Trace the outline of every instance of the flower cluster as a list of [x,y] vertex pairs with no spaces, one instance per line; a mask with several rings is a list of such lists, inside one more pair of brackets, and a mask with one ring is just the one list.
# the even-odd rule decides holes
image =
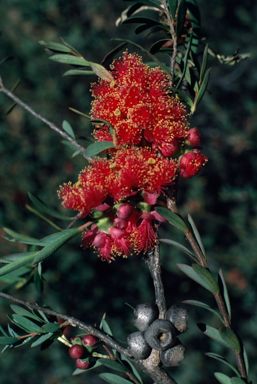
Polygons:
[[165,221],[154,209],[159,196],[166,193],[167,189],[179,175],[186,178],[196,175],[207,160],[200,152],[198,148],[185,149],[185,146],[197,146],[200,142],[200,133],[194,128],[189,129],[185,107],[169,90],[171,86],[169,78],[160,68],[151,69],[135,54],[125,52],[122,59],[114,61],[110,81],[100,79],[98,83],[93,85],[92,93],[94,97],[91,113],[92,118],[106,121],[108,124],[95,125],[94,137],[99,141],[112,141],[115,147],[109,150],[109,158],[97,158],[80,173],[78,182],[65,184],[60,188],[59,195],[65,207],[78,211],[82,219],[89,215],[92,221],[90,229],[86,229],[82,236],[82,246],[94,246],[102,260],[110,261],[117,255],[127,256],[133,251],[138,253],[153,248],[156,238],[156,227],[160,221]]

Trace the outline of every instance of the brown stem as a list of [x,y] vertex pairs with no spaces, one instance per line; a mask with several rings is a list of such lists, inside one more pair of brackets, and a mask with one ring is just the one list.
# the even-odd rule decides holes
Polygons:
[[171,69],[171,77],[172,87],[173,85],[174,78],[175,66],[177,51],[177,39],[176,34],[170,13],[167,5],[167,1],[166,0],[162,0],[162,4],[165,11],[167,17],[173,44],[173,51],[171,59],[170,67]]
[[41,121],[47,125],[53,130],[55,131],[64,138],[70,142],[82,153],[83,157],[87,159],[90,162],[92,162],[92,158],[87,156],[86,153],[86,149],[79,144],[74,138],[61,129],[56,126],[56,125],[45,118],[38,114],[30,107],[21,100],[9,90],[8,89],[4,87],[1,77],[0,78],[0,92],[4,93],[7,96],[36,118]]
[[159,317],[160,319],[164,319],[167,310],[166,306],[166,302],[164,294],[164,289],[161,276],[161,269],[160,250],[159,243],[158,240],[153,250],[149,250],[144,260],[148,267],[153,280],[155,291],[155,298],[156,304],[159,310]]

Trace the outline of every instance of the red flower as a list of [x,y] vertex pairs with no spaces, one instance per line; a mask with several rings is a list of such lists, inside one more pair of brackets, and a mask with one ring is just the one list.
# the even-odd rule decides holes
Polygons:
[[189,152],[183,155],[180,160],[180,172],[179,170],[180,175],[184,178],[189,178],[196,175],[200,170],[203,165],[208,161],[207,157],[201,154],[199,150],[195,149],[194,148],[193,152]]
[[143,64],[142,60],[138,55],[125,52],[122,59],[115,60],[111,67],[114,81],[110,82],[104,81],[100,79],[98,84],[93,84],[92,93],[95,99],[92,103],[92,107],[91,114],[93,119],[102,119],[108,121],[112,126],[114,130],[114,138],[112,139],[108,126],[100,127],[94,131],[94,136],[99,141],[110,141],[114,140],[115,145],[122,145],[126,144],[137,145],[143,145],[142,138],[147,140],[158,149],[173,142],[174,139],[183,138],[186,134],[188,127],[186,119],[187,113],[182,103],[172,96],[169,90],[171,85],[168,75],[159,68],[152,69],[148,66]]

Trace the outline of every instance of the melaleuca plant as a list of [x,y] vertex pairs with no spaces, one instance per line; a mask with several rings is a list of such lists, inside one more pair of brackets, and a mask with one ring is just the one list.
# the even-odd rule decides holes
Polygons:
[[[167,309],[161,273],[160,242],[179,248],[191,259],[191,264],[178,264],[179,269],[213,295],[216,302],[216,308],[196,300],[187,300],[183,303],[199,306],[212,312],[219,318],[220,326],[215,328],[206,324],[199,324],[200,331],[233,351],[236,364],[228,362],[224,357],[215,353],[207,353],[210,357],[226,364],[232,371],[230,376],[216,371],[215,376],[221,384],[238,384],[248,383],[248,366],[246,352],[242,342],[232,326],[232,314],[228,292],[222,270],[216,276],[211,271],[200,235],[191,216],[184,220],[177,206],[178,183],[181,178],[189,179],[196,177],[208,160],[200,148],[201,134],[196,127],[190,127],[190,120],[207,89],[210,70],[207,66],[208,54],[215,55],[202,38],[201,33],[200,13],[195,0],[133,0],[117,21],[117,25],[137,23],[136,34],[147,31],[147,35],[156,40],[148,49],[128,40],[115,39],[120,42],[115,49],[106,54],[101,64],[92,62],[90,57],[86,59],[67,43],[40,42],[51,55],[49,59],[74,67],[65,72],[65,76],[95,75],[97,81],[91,86],[92,100],[91,109],[85,113],[74,111],[90,119],[95,142],[85,148],[76,140],[76,135],[68,122],[64,121],[61,128],[39,115],[7,89],[1,80],[0,91],[58,133],[77,151],[73,154],[83,156],[88,163],[81,171],[75,184],[65,179],[57,192],[63,206],[74,211],[74,217],[65,216],[49,207],[33,194],[29,195],[32,203],[38,208],[33,210],[57,229],[57,232],[41,239],[36,239],[19,234],[6,227],[6,240],[20,242],[28,246],[27,252],[1,257],[0,277],[15,272],[13,283],[19,274],[25,275],[25,284],[34,276],[42,283],[42,264],[69,240],[80,234],[83,249],[91,247],[99,258],[106,263],[106,267],[118,257],[128,258],[127,262],[133,262],[133,258],[138,257],[146,263],[153,280],[155,295],[151,303],[138,304],[134,312],[133,324],[139,329],[127,336],[128,346],[124,347],[116,341],[104,315],[99,326],[86,324],[86,319],[79,320],[44,307],[20,300],[1,291],[0,295],[29,308],[16,305],[11,306],[14,313],[9,319],[16,329],[9,325],[8,332],[1,327],[2,335],[0,342],[5,345],[4,350],[20,346],[32,340],[31,348],[40,345],[46,347],[58,340],[69,348],[70,357],[76,361],[75,375],[103,365],[121,374],[101,373],[101,379],[111,383],[143,383],[135,364],[157,384],[176,383],[169,370],[163,369],[177,366],[185,358],[186,348],[179,340],[179,335],[187,330],[188,310],[175,305]],[[163,223],[168,223],[183,232],[190,248],[171,239],[159,238],[159,228]],[[65,337],[65,329],[69,324],[83,332],[70,340]],[[53,219],[70,220],[70,224],[62,229],[43,215],[49,214]],[[220,55],[224,63],[235,63],[244,58],[237,55],[229,59]],[[146,64],[140,56],[142,52],[149,58]],[[155,14],[155,18],[146,16],[149,11]]]

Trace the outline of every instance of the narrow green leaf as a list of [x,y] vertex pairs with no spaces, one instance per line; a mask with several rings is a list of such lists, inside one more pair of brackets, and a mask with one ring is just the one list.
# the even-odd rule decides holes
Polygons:
[[33,241],[38,241],[38,239],[33,238],[24,234],[21,234],[17,232],[13,231],[13,230],[6,227],[3,228],[6,233],[11,236],[18,240]]
[[45,259],[51,255],[72,238],[76,236],[78,234],[82,232],[82,229],[77,228],[73,228],[73,229],[66,230],[62,232],[62,235],[61,235],[54,241],[47,245],[40,251],[37,254],[33,261],[33,265]]
[[43,324],[42,328],[45,332],[49,333],[53,333],[57,332],[60,328],[60,325],[56,323],[48,323],[44,325]]
[[108,141],[104,141],[100,142],[96,142],[88,146],[86,150],[86,155],[90,157],[100,153],[107,149],[115,147],[113,143],[114,142]]
[[196,98],[195,105],[195,109],[197,106],[200,102],[206,90],[208,84],[211,68],[209,68],[206,72],[202,83],[198,94]]
[[103,80],[108,82],[112,82],[114,80],[112,75],[111,74],[106,68],[99,64],[91,62],[89,62],[89,64],[95,74]]
[[44,332],[41,327],[30,320],[20,315],[14,313],[13,318],[16,324],[21,326],[22,327],[26,328],[29,332],[44,333]]
[[50,55],[49,59],[54,61],[66,64],[74,65],[79,66],[90,66],[89,62],[84,59],[73,55],[65,54],[59,54],[51,56]]
[[113,336],[113,334],[106,320],[104,318],[102,321],[102,327],[104,332],[111,336]]
[[142,378],[140,376],[138,372],[132,362],[122,354],[121,353],[121,358],[122,360],[127,362],[130,366],[134,375],[139,381],[142,384],[143,384]]
[[39,318],[31,312],[25,309],[24,308],[17,305],[10,305],[10,306],[15,313],[19,315],[31,318],[38,321]]
[[38,209],[46,213],[55,218],[63,220],[70,220],[74,219],[74,217],[70,217],[63,215],[51,208],[46,205],[46,203],[39,198],[37,196],[30,192],[28,192],[28,195],[31,201],[36,205]]
[[37,241],[25,240],[21,240],[14,238],[10,238],[6,236],[2,236],[4,239],[10,242],[18,242],[24,244],[33,245],[37,246],[35,245],[40,245],[40,241],[39,240]]
[[171,224],[178,228],[179,229],[184,232],[188,232],[189,231],[185,223],[182,218],[175,213],[166,208],[162,207],[157,207],[156,209],[157,213],[158,213],[163,217]]
[[86,70],[70,70],[66,71],[62,76],[64,77],[66,76],[81,75],[95,75],[95,72],[94,71]]
[[103,365],[109,368],[117,371],[122,372],[124,373],[129,372],[128,369],[119,363],[115,361],[107,359],[98,359],[99,362]]
[[201,21],[200,12],[197,4],[195,0],[186,0],[187,6],[187,8],[189,12],[190,19],[192,24],[193,32],[192,51],[192,52],[196,54],[197,52],[199,42],[200,38],[201,25]]
[[95,364],[91,367],[86,370],[84,370],[76,369],[72,374],[72,376],[75,376],[85,372],[87,372],[100,366],[101,366],[101,363],[99,363],[98,359]]
[[160,51],[161,47],[167,42],[171,40],[169,39],[164,39],[157,41],[151,46],[149,51],[151,54],[155,54],[156,52]]
[[188,220],[190,224],[193,231],[194,235],[201,250],[204,256],[206,257],[205,251],[200,235],[198,230],[195,224],[191,215],[189,213],[188,215]]
[[114,384],[131,384],[132,382],[125,379],[117,375],[110,373],[103,373],[99,375],[102,379],[109,383]]
[[27,337],[24,339],[20,339],[19,342],[14,345],[14,348],[18,348],[23,346],[32,340],[32,339],[36,336],[32,335],[28,337]]
[[9,345],[13,344],[18,341],[19,341],[19,338],[15,337],[7,337],[1,336],[0,339],[0,344],[5,344]]
[[73,108],[69,107],[69,109],[75,113],[83,116],[90,119],[90,116],[87,115]]
[[215,371],[214,375],[217,380],[222,384],[231,384],[231,381],[229,377],[222,373],[216,372]]
[[209,270],[203,267],[198,264],[193,264],[192,267],[194,270],[203,281],[208,285],[211,290],[217,293],[219,293],[219,287],[216,281],[212,275]]
[[242,379],[238,377],[232,377],[231,380],[231,384],[246,384],[246,382]]
[[225,341],[221,336],[219,330],[210,326],[206,324],[200,323],[197,324],[197,325],[202,332],[207,336],[213,339],[223,345],[231,349],[233,349],[230,345],[225,342]]
[[[176,89],[178,89],[184,78],[187,70],[188,70],[188,66],[187,63],[191,47],[192,39],[193,35],[191,34],[190,33],[190,38],[188,43],[187,45],[187,49],[183,59],[183,71],[178,83],[176,87]],[[191,83],[191,81],[188,81],[190,79],[187,79],[187,80],[190,85]]]
[[169,0],[167,1],[169,8],[170,12],[172,16],[173,21],[175,20],[176,10],[177,10],[178,0]]
[[5,113],[6,117],[9,113],[10,114],[17,104],[18,103],[13,103],[15,104],[11,104],[13,105],[9,108],[8,109]]
[[183,303],[187,304],[201,307],[210,311],[216,315],[220,320],[223,324],[223,319],[221,315],[215,310],[213,309],[208,305],[204,303],[194,300],[187,300],[183,301]]
[[202,83],[206,68],[208,55],[208,43],[205,47],[203,54],[203,56],[201,68],[199,80],[200,83]]
[[187,8],[186,0],[181,0],[178,7],[177,16],[176,31],[176,35],[179,36],[183,28],[185,18],[186,14]]
[[102,60],[101,65],[102,65],[109,61],[110,60],[111,60],[115,57],[117,53],[121,51],[127,44],[128,43],[124,42],[120,44],[105,55],[104,59]]
[[224,298],[228,314],[231,320],[231,308],[230,301],[226,284],[222,270],[221,268],[219,271],[219,278],[222,284],[222,294]]
[[53,335],[52,333],[48,333],[48,334],[41,335],[36,341],[31,344],[31,348],[35,347],[43,343],[47,340],[51,338]]
[[171,89],[175,96],[176,94],[182,102],[183,101],[187,104],[192,108],[194,104],[192,99],[186,94],[174,88],[171,88]]
[[241,349],[240,343],[236,335],[231,329],[224,327],[222,327],[219,331],[220,335],[222,338],[230,347],[240,353]]
[[7,337],[8,337],[8,335],[3,328],[1,324],[0,325],[0,330],[3,334],[4,335]]
[[19,260],[30,255],[34,255],[37,253],[35,252],[25,252],[27,253],[14,254],[8,255],[1,258],[0,259],[0,263],[10,264],[11,263],[17,260]]
[[236,368],[231,364],[223,357],[215,353],[212,353],[208,352],[210,353],[205,353],[206,356],[207,354],[207,356],[217,360],[223,363],[229,367],[236,373],[239,378],[240,376],[240,374]]
[[[14,331],[10,325],[9,323],[8,326],[8,330],[9,334],[13,337],[19,338],[19,335]],[[8,319],[11,321],[13,320],[7,315]]]
[[48,323],[49,321],[45,314],[45,313],[40,310],[37,310],[40,315],[41,315],[42,319]]
[[187,254],[191,257],[192,257],[194,261],[198,261],[197,260],[192,252],[185,247],[181,244],[169,239],[159,239],[160,242],[172,245],[179,249],[180,250]]
[[73,130],[70,124],[65,120],[64,120],[62,124],[62,127],[65,132],[73,138],[75,139],[75,135]]
[[61,52],[65,53],[65,52],[69,53],[73,51],[68,47],[64,45],[59,43],[49,42],[39,41],[39,44],[50,50],[55,51]]
[[128,18],[123,21],[122,24],[140,23],[143,24],[147,25],[148,27],[157,26],[166,31],[169,31],[169,27],[165,24],[157,20],[145,17],[135,16]]
[[246,370],[247,376],[249,373],[249,363],[247,353],[244,347],[243,348],[243,354],[244,362]]
[[37,253],[35,252],[34,254],[34,252],[28,256],[22,258],[10,263],[11,264],[6,265],[0,269],[0,276],[2,276],[11,272],[29,263],[33,263],[32,262],[34,258]]
[[177,267],[184,273],[193,280],[197,282],[199,284],[203,286],[203,287],[211,292],[213,292],[212,291],[208,284],[202,279],[200,277],[193,269],[193,268],[187,265],[183,264],[177,264]]
[[39,217],[43,220],[45,221],[56,229],[60,231],[61,230],[63,229],[61,228],[57,225],[44,215],[38,211],[27,204],[26,203],[26,208],[31,212]]

